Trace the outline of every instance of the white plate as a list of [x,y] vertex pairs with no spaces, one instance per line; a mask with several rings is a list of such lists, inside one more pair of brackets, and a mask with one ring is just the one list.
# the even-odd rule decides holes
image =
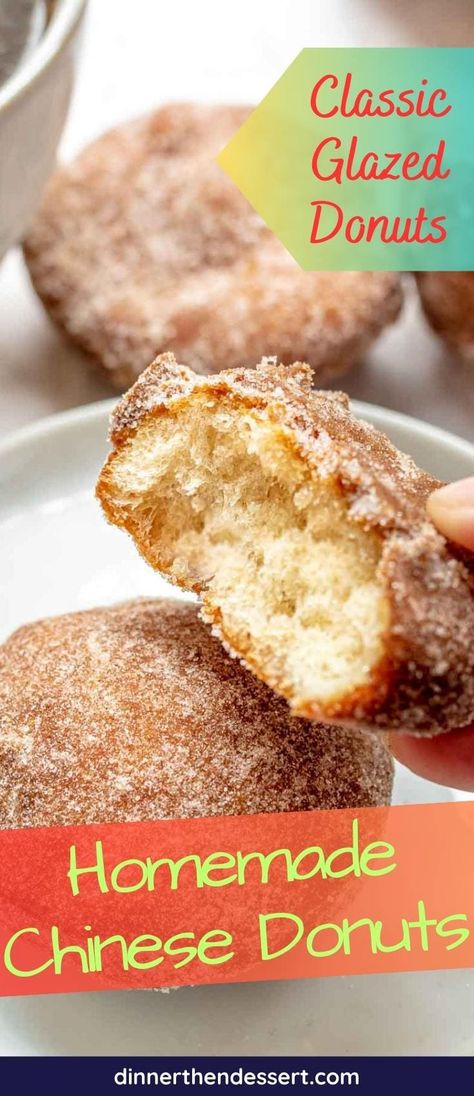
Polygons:
[[[383,975],[250,985],[202,987],[166,994],[146,992],[102,993],[0,1000],[0,1054],[125,1054],[329,1054],[469,1054],[474,1052],[472,1025],[474,982],[470,972],[443,971],[419,974]],[[21,623],[46,615],[90,607],[140,595],[177,595],[145,565],[125,536],[105,523],[93,495],[93,486],[107,449],[107,422],[112,403],[102,403],[48,419],[0,443],[0,640]],[[422,466],[447,481],[473,473],[474,448],[466,442],[407,417],[364,404],[353,405],[360,415],[383,429]],[[395,802],[423,802],[465,796],[416,778],[400,767],[397,773]]]

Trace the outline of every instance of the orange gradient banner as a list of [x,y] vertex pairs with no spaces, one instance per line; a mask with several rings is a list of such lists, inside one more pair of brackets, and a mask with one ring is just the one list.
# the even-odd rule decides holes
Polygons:
[[0,994],[10,995],[156,987],[474,966],[474,801],[431,805],[104,825],[0,831]]

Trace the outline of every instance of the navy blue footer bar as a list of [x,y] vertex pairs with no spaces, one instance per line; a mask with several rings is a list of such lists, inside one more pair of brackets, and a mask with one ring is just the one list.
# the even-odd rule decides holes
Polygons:
[[312,1091],[327,1093],[341,1089],[346,1092],[379,1096],[405,1092],[411,1096],[431,1084],[448,1093],[454,1086],[471,1085],[474,1077],[474,1058],[423,1057],[411,1058],[284,1057],[234,1058],[221,1057],[205,1058],[167,1058],[29,1057],[21,1058],[0,1057],[0,1091],[5,1092],[35,1093],[44,1087],[48,1094],[97,1093],[105,1094],[165,1090],[189,1093],[193,1090],[268,1090],[273,1093]]

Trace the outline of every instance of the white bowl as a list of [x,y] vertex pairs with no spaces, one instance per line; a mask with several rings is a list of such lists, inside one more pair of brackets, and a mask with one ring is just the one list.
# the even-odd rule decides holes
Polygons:
[[80,28],[87,0],[56,0],[50,21],[40,41],[29,57],[22,62],[0,89],[0,260],[11,245],[21,238],[35,213],[43,189],[54,163],[55,154],[66,116],[73,85],[76,50]]

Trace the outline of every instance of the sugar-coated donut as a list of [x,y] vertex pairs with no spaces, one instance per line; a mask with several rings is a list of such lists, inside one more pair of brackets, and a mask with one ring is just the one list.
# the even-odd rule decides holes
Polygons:
[[419,272],[416,277],[423,308],[429,322],[438,335],[468,363],[474,364],[474,272],[470,271],[455,272],[451,271],[442,272]]
[[441,484],[393,446],[387,437],[354,416],[343,393],[312,391],[310,368],[297,363],[287,368],[267,359],[255,369],[234,370],[205,379],[178,365],[172,355],[164,355],[151,366],[118,406],[112,425],[113,450],[100,476],[97,492],[109,520],[130,533],[147,561],[177,584],[201,595],[204,617],[229,649],[271,687],[287,698],[296,714],[329,722],[432,734],[469,725],[474,721],[474,554],[448,543],[426,516],[427,495]]
[[390,803],[393,764],[385,745],[374,736],[314,724],[291,717],[286,704],[231,658],[199,619],[194,605],[173,600],[141,600],[53,618],[21,627],[0,649],[0,827],[39,826],[379,805]]
[[212,372],[272,353],[289,362],[300,356],[311,363],[319,378],[332,375],[352,364],[386,325],[396,318],[402,301],[399,274],[380,272],[303,272],[216,163],[215,156],[248,115],[247,107],[173,104],[105,134],[85,149],[71,164],[58,170],[49,182],[40,211],[25,243],[25,255],[33,283],[53,319],[101,365],[116,388],[126,389],[157,354],[173,347],[182,360],[199,372]]

